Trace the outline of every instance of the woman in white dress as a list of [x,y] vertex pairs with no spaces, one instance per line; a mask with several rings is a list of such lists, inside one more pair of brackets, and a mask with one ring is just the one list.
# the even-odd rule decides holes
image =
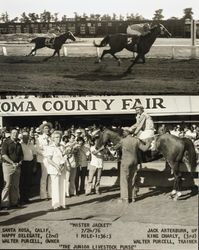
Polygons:
[[54,131],[51,136],[52,140],[52,144],[51,145],[47,147],[46,154],[46,161],[48,174],[49,174],[51,179],[52,199],[52,207],[54,211],[57,210],[66,208],[65,207],[65,187],[66,169],[66,165],[65,151],[63,145],[60,144],[62,136],[62,132],[60,131]]

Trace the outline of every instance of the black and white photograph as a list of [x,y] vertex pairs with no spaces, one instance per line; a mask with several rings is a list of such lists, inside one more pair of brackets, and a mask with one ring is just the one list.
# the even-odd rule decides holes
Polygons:
[[29,0],[2,0],[0,11],[0,196],[0,249],[23,249],[130,250],[198,250],[199,119],[199,3],[195,0],[168,1],[158,0],[105,0],[56,0],[45,0],[41,1]]

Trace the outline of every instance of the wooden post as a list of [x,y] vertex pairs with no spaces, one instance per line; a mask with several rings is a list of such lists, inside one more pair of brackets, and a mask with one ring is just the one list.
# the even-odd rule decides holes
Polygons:
[[2,47],[3,55],[5,56],[9,55],[7,53],[6,47]]
[[68,56],[68,52],[67,47],[63,46],[63,52],[64,56]]
[[100,56],[100,51],[99,47],[96,47],[96,52],[98,59]]
[[191,59],[195,59],[196,57],[196,22],[195,20],[191,20],[191,47],[192,45],[191,50]]
[[172,50],[172,54],[171,59],[175,59],[175,50],[174,46],[171,47]]

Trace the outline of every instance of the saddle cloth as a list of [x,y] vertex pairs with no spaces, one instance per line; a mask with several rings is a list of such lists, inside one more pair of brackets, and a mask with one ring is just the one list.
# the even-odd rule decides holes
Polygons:
[[46,38],[45,41],[45,45],[51,48],[53,48],[54,44],[55,38]]

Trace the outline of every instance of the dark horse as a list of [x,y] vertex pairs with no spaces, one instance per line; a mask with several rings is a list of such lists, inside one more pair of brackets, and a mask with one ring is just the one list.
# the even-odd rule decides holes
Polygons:
[[[194,146],[192,141],[188,138],[179,138],[175,136],[170,134],[166,134],[162,132],[155,137],[155,143],[157,151],[161,153],[170,166],[172,170],[174,177],[174,182],[173,189],[170,195],[171,199],[177,200],[181,194],[180,192],[181,188],[181,180],[180,165],[183,161],[184,156],[186,155],[189,163],[191,172],[193,172],[196,168],[196,154]],[[98,147],[102,147],[104,145],[110,140],[114,145],[121,145],[122,151],[121,168],[132,169],[126,177],[127,178],[131,178],[132,182],[127,185],[131,185],[134,191],[133,193],[132,200],[134,201],[136,197],[135,186],[135,182],[136,176],[138,169],[138,149],[145,151],[145,146],[138,138],[130,136],[131,140],[130,138],[124,145],[123,141],[124,139],[118,133],[111,130],[105,129],[100,135],[98,141]]]
[[[134,64],[138,62],[139,59],[142,59],[143,63],[145,63],[145,54],[147,54],[158,36],[160,35],[168,37],[171,37],[171,35],[167,29],[161,24],[157,24],[159,25],[156,25],[151,28],[149,33],[143,36],[131,35],[120,33],[109,35],[108,35],[103,39],[99,45],[94,42],[96,41],[93,42],[95,47],[103,47],[109,44],[110,48],[111,49],[104,50],[99,60],[99,62],[103,59],[104,55],[109,54],[110,54],[118,61],[118,65],[120,65],[120,59],[114,54],[121,51],[124,49],[126,49],[132,52],[136,52],[138,54],[137,55],[132,63],[128,68],[126,72],[126,73],[130,73],[132,68]],[[129,41],[130,38],[130,43]]]
[[184,157],[186,157],[189,164],[189,169],[191,173],[195,171],[197,164],[197,158],[195,148],[193,142],[188,138],[180,138],[176,136],[166,133],[160,129],[158,130],[158,134],[155,140],[155,143],[157,151],[161,153],[164,157],[168,163],[172,170],[174,177],[174,182],[173,189],[170,195],[170,198],[177,200],[181,195],[180,191],[181,189],[182,182],[180,168],[180,164],[184,161]]
[[47,60],[50,58],[55,56],[57,52],[58,57],[60,57],[60,50],[62,46],[66,41],[68,39],[72,39],[70,40],[74,41],[76,40],[72,32],[69,31],[65,33],[60,35],[60,36],[55,37],[55,38],[39,37],[32,39],[30,43],[35,43],[35,46],[32,50],[28,55],[28,56],[33,55],[35,55],[37,50],[43,48],[43,47],[47,47],[53,49],[54,49],[54,54],[46,59]]

